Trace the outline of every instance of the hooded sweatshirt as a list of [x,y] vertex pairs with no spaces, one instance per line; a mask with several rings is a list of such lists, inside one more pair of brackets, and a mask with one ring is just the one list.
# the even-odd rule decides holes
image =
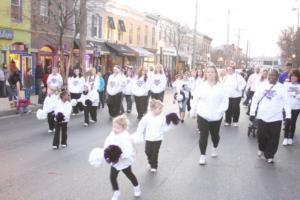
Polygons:
[[78,76],[76,77],[72,77],[68,78],[68,89],[70,93],[74,93],[77,94],[82,93],[84,84],[85,84],[85,81],[84,77],[80,77]]
[[125,79],[123,75],[121,74],[116,74],[118,75],[113,74],[109,76],[107,84],[107,93],[112,96],[117,94],[123,91],[124,88],[126,83],[125,84]]
[[150,78],[150,91],[153,93],[160,93],[164,91],[166,87],[166,81],[167,83],[166,76],[163,74],[153,74]]
[[132,92],[134,96],[138,96],[139,97],[143,96],[147,96],[150,89],[150,82],[148,77],[145,81],[145,77],[144,75],[139,78],[136,76],[133,81]]
[[225,89],[228,93],[228,95],[231,99],[232,98],[242,97],[243,91],[246,85],[246,82],[242,76],[237,73],[232,73],[234,74],[229,74],[224,77],[223,82]]
[[55,103],[54,110],[55,115],[60,112],[65,116],[65,118],[64,122],[69,122],[71,113],[72,113],[72,106],[70,102],[68,101],[64,102],[60,99]]

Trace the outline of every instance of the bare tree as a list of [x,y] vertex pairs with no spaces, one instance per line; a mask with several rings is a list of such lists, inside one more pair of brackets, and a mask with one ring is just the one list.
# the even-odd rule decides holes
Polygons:
[[295,54],[296,47],[295,45],[296,37],[296,33],[294,29],[295,28],[290,27],[281,31],[281,35],[280,35],[277,43],[281,51],[281,56],[284,61],[291,61],[292,57],[293,59],[293,54]]

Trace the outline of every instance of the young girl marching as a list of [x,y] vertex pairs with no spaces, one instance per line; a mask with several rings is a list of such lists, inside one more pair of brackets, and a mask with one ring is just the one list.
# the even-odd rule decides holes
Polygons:
[[[136,177],[132,171],[131,166],[134,162],[135,158],[135,153],[131,136],[127,131],[129,124],[128,118],[124,114],[113,119],[112,131],[105,141],[104,148],[104,156],[106,160],[111,164],[110,179],[114,193],[113,194],[112,200],[118,200],[120,196],[119,186],[118,185],[117,178],[120,171],[122,171],[131,182],[134,187],[134,196],[138,198],[141,194],[141,190]],[[112,154],[116,155],[116,152],[120,152],[118,157],[112,159]]]
[[48,89],[48,94],[45,99],[44,101],[43,110],[46,114],[47,112],[47,119],[49,127],[49,128],[48,132],[51,133],[55,131],[54,111],[56,103],[59,99],[59,95],[57,94],[49,88]]
[[158,167],[158,156],[159,150],[163,139],[164,133],[168,130],[171,120],[176,126],[179,122],[179,117],[174,113],[167,115],[162,114],[163,105],[160,100],[152,99],[150,102],[150,112],[145,115],[141,120],[138,125],[137,131],[135,133],[137,137],[144,134],[145,142],[146,140],[145,148],[145,152],[147,156],[150,167],[150,172],[156,172]]
[[290,73],[289,78],[290,82],[285,82],[284,84],[288,93],[289,101],[291,109],[291,119],[290,124],[286,122],[285,127],[285,132],[284,139],[282,145],[286,146],[287,145],[292,145],[293,143],[294,134],[296,129],[296,124],[298,116],[300,112],[300,72],[297,70],[295,70]]
[[[83,87],[85,83],[85,80],[83,76],[82,76],[79,68],[75,68],[74,71],[73,76],[68,78],[68,90],[70,93],[71,100],[72,99],[78,100],[80,98],[83,91]],[[79,110],[83,108],[78,107],[80,106],[78,105],[74,106],[73,107],[73,115],[78,114]]]
[[62,148],[66,148],[67,146],[67,127],[70,117],[72,110],[72,106],[69,100],[69,96],[67,92],[65,91],[63,91],[60,95],[60,99],[56,102],[54,110],[54,112],[55,118],[54,116],[55,124],[55,132],[53,140],[53,144],[52,148],[54,149],[58,149],[59,148],[60,138],[60,133],[62,133],[61,136],[62,137],[61,142],[61,146]]
[[164,93],[166,86],[167,83],[166,76],[164,73],[162,65],[161,66],[160,64],[155,67],[154,72],[150,78],[150,86],[151,98],[159,100],[163,102],[164,98]]
[[193,117],[197,117],[198,128],[200,131],[199,147],[201,153],[200,157],[199,164],[202,165],[206,164],[206,151],[209,133],[211,137],[213,143],[213,147],[211,156],[216,158],[217,154],[216,148],[217,149],[220,138],[219,133],[221,122],[224,114],[227,109],[228,105],[228,96],[224,93],[224,89],[219,81],[218,73],[215,67],[208,67],[206,71],[206,80],[198,86],[194,94],[192,105],[191,116]]
[[136,78],[135,76],[132,88],[132,92],[134,96],[136,105],[136,109],[138,114],[137,120],[138,118],[139,120],[145,115],[147,111],[148,99],[148,95],[150,88],[149,80],[148,78],[146,69],[143,67],[139,67],[137,71]]
[[[97,121],[97,109],[99,102],[99,95],[97,91],[89,86],[90,85],[86,84],[84,85],[84,89],[80,99],[78,99],[78,102],[81,102],[84,107],[84,126],[87,127],[90,123],[96,123]],[[91,120],[89,120],[89,116],[91,116]]]

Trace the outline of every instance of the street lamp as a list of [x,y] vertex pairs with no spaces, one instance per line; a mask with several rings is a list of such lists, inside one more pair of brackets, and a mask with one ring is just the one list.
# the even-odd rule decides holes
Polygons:
[[295,59],[296,58],[296,54],[292,54],[292,58]]
[[160,63],[162,66],[163,62],[163,53],[164,41],[162,40],[161,39],[158,43],[158,45],[160,49]]
[[222,64],[224,60],[222,56],[218,58],[219,66],[221,69],[221,64]]

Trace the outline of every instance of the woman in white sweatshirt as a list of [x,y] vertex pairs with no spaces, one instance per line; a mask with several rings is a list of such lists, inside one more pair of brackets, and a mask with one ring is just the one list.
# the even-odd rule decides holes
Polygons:
[[118,175],[121,170],[131,182],[134,187],[134,196],[138,198],[141,194],[141,190],[136,177],[133,173],[131,167],[134,162],[135,158],[135,151],[133,146],[133,142],[130,135],[127,130],[129,123],[128,119],[125,115],[121,115],[113,119],[112,131],[105,141],[104,148],[105,149],[112,145],[118,146],[122,152],[120,157],[116,163],[110,163],[111,165],[110,175],[110,179],[114,193],[113,194],[112,200],[118,200],[120,196],[119,186],[117,180]]
[[224,91],[224,87],[219,81],[218,73],[215,67],[208,67],[206,70],[206,80],[198,86],[192,102],[191,117],[197,117],[198,128],[200,132],[199,146],[201,154],[200,157],[199,164],[202,165],[206,164],[206,151],[209,133],[211,137],[213,144],[212,152],[211,156],[216,158],[217,154],[217,149],[219,142],[220,138],[219,133],[221,122],[224,114],[228,107],[228,95]]
[[257,119],[258,132],[257,130],[259,147],[258,156],[260,157],[264,156],[267,160],[268,163],[273,163],[274,156],[277,151],[280,137],[281,128],[283,117],[283,108],[285,111],[286,117],[286,121],[290,123],[291,115],[291,111],[288,99],[288,93],[286,89],[283,84],[277,82],[279,75],[276,70],[270,70],[268,77],[268,83],[262,84],[258,87],[253,97],[251,105],[250,114],[250,120],[253,121]]
[[292,82],[285,82],[284,85],[285,86],[287,91],[288,91],[288,96],[291,109],[291,122],[285,124],[285,133],[283,143],[284,146],[293,144],[294,133],[295,133],[297,119],[300,112],[300,72],[297,70],[293,70],[289,75],[289,80]]
[[150,86],[151,98],[154,99],[160,100],[162,103],[164,99],[164,92],[166,87],[167,81],[162,65],[159,64],[155,66],[154,72],[150,78]]
[[[75,68],[73,74],[73,76],[68,78],[68,90],[70,94],[71,99],[73,99],[77,100],[80,98],[83,91],[84,83],[85,85],[85,80],[80,71],[82,69],[78,68]],[[73,115],[78,114],[79,110],[83,108],[79,108],[79,106],[77,105],[75,106],[73,106]]]
[[122,92],[123,91],[125,86],[126,86],[126,81],[121,73],[121,69],[120,66],[116,65],[113,70],[113,74],[110,75],[108,79],[107,86],[107,92],[108,96],[107,103],[109,111],[110,116],[113,117],[120,115],[121,102]]
[[56,66],[53,66],[52,69],[52,73],[48,76],[47,83],[47,87],[51,89],[52,90],[56,91],[60,91],[63,85],[63,80],[61,75],[59,74],[58,69]]
[[126,73],[125,84],[126,84],[123,90],[123,94],[125,98],[127,105],[127,113],[131,113],[132,109],[132,88],[134,80],[133,73],[133,69],[128,67]]
[[147,112],[148,100],[148,94],[150,89],[150,85],[148,76],[147,75],[147,71],[145,67],[142,66],[137,69],[137,72],[133,82],[132,88],[132,92],[134,96],[135,100],[136,108],[138,115],[137,119],[141,119],[146,113]]
[[243,91],[246,85],[246,81],[245,80],[239,73],[235,72],[235,68],[231,66],[226,68],[228,74],[224,77],[223,81],[224,87],[229,97],[229,103],[228,108],[226,112],[225,119],[225,126],[229,126],[233,121],[233,126],[236,127],[238,126],[238,123],[240,115],[240,104],[243,93]]
[[55,132],[53,140],[53,144],[52,148],[54,149],[58,149],[59,148],[60,138],[60,132],[62,133],[61,136],[61,146],[62,148],[66,148],[67,146],[67,126],[70,119],[70,117],[72,110],[72,106],[69,100],[69,96],[67,92],[65,91],[63,91],[60,95],[60,99],[56,102],[54,110],[55,120]]

